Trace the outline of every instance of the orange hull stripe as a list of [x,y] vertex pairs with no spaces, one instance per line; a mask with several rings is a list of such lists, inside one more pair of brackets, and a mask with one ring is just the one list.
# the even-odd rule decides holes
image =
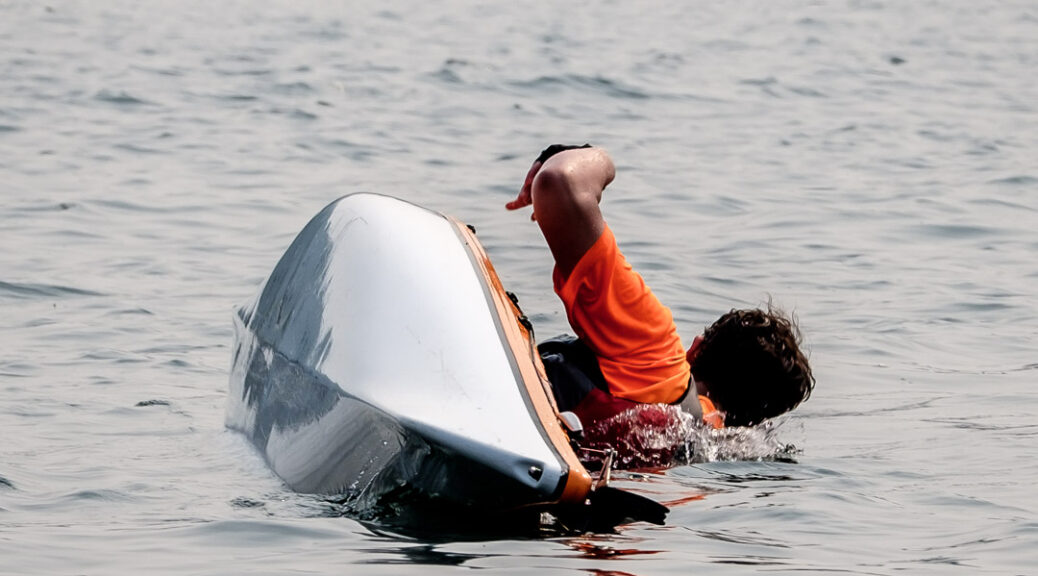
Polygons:
[[470,248],[484,275],[488,280],[496,310],[528,394],[538,418],[550,441],[568,467],[568,472],[564,489],[559,501],[563,503],[583,503],[591,492],[592,478],[571,448],[568,435],[560,423],[558,412],[543,365],[535,348],[531,332],[518,321],[521,312],[508,296],[492,264],[478,240],[469,228],[458,220],[451,218]]

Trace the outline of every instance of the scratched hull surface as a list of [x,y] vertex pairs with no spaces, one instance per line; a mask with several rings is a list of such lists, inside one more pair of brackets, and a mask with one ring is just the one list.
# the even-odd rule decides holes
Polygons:
[[235,314],[236,339],[226,424],[247,434],[278,475],[296,491],[346,495],[361,514],[377,514],[391,497],[408,497],[492,510],[559,501],[570,469],[549,440],[521,380],[518,362],[533,362],[512,354],[491,300],[490,287],[459,224],[436,213],[386,196],[359,194],[341,198],[319,213],[303,230],[280,261],[255,300]]

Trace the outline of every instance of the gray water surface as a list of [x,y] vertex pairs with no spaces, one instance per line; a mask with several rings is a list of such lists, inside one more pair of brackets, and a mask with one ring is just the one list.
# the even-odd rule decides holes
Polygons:
[[[478,569],[517,574],[820,573],[881,574],[1032,574],[1038,571],[1038,381],[1038,6],[1031,2],[501,3],[113,2],[0,2],[0,574],[426,574]],[[686,342],[727,309],[772,301],[798,315],[819,383],[811,400],[781,424],[777,436],[800,449],[795,462],[717,461],[620,478],[621,485],[674,504],[667,526],[630,525],[613,534],[525,539],[410,539],[336,516],[322,500],[290,493],[242,438],[223,427],[233,308],[251,297],[304,222],[332,199],[357,190],[393,194],[474,223],[506,287],[520,295],[542,338],[568,330],[550,283],[551,258],[529,215],[505,212],[533,157],[546,144],[586,142],[609,148],[619,168],[602,208],[629,259],[673,312]]]

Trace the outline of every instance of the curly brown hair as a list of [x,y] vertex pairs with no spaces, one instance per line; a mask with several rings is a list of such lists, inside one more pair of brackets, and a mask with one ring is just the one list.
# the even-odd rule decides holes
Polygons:
[[800,349],[801,335],[795,321],[769,305],[767,310],[732,310],[719,319],[705,331],[697,354],[692,363],[692,373],[697,382],[705,382],[708,397],[725,413],[725,425],[730,426],[751,426],[791,410],[809,397],[814,386],[814,380],[807,358]]

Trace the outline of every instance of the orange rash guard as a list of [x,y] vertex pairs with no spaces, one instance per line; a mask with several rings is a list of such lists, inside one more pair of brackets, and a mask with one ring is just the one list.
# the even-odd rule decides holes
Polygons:
[[556,266],[553,275],[554,289],[563,302],[570,325],[581,339],[594,351],[612,396],[643,403],[674,403],[684,395],[690,379],[690,369],[670,310],[660,303],[639,274],[635,272],[620,251],[612,231],[606,226],[602,234],[581,258],[568,277],[564,279]]

